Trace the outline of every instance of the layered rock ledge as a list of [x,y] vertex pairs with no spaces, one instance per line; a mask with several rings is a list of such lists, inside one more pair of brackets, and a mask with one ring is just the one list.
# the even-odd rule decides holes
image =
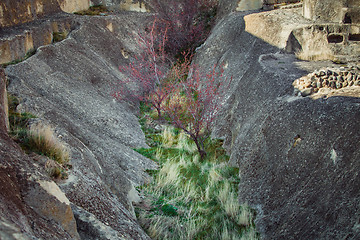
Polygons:
[[[88,236],[85,229],[96,229],[98,235],[118,235],[120,239],[149,239],[137,223],[131,202],[140,200],[134,187],[149,180],[145,170],[157,168],[155,164],[150,160],[135,152],[132,148],[147,146],[136,115],[136,108],[128,104],[114,101],[111,96],[112,86],[120,81],[124,76],[117,68],[122,64],[127,64],[127,58],[138,50],[133,33],[141,31],[150,14],[125,13],[119,15],[99,16],[74,16],[66,15],[66,19],[70,19],[73,24],[69,35],[65,40],[45,46],[39,47],[35,55],[17,65],[11,65],[6,68],[6,73],[9,84],[8,91],[19,98],[21,102],[17,110],[21,112],[30,112],[38,116],[41,120],[49,123],[53,126],[58,137],[68,144],[71,149],[71,161],[73,168],[69,173],[69,179],[57,183],[71,203],[82,209],[75,214],[80,236]],[[97,221],[83,222],[89,214]],[[53,239],[65,239],[62,234],[54,235]],[[101,228],[95,226],[100,223],[108,226]],[[33,201],[37,201],[37,194],[32,194]]]

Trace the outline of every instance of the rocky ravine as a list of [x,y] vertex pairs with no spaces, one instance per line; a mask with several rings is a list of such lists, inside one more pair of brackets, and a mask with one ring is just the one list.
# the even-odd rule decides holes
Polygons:
[[[295,80],[314,72],[319,75],[321,69],[341,69],[331,62],[306,62],[297,60],[293,54],[286,54],[281,50],[246,32],[244,17],[250,13],[233,12],[219,21],[208,40],[198,51],[197,62],[201,66],[210,68],[214,64],[224,64],[225,74],[233,77],[231,90],[229,89],[225,107],[218,121],[214,136],[225,138],[225,146],[231,153],[231,163],[239,167],[241,179],[239,201],[247,203],[257,211],[256,226],[263,239],[360,239],[360,211],[359,207],[360,197],[360,179],[359,175],[360,159],[360,111],[359,86],[351,97],[329,95],[325,94],[316,100],[310,97],[303,97],[292,85]],[[323,85],[332,91],[336,90]]]
[[[101,17],[63,16],[72,19],[73,29],[67,39],[55,44],[40,47],[35,55],[20,64],[8,66],[6,72],[9,83],[8,91],[22,100],[17,110],[31,112],[54,127],[58,136],[71,147],[71,161],[73,168],[68,179],[58,184],[72,204],[79,234],[82,239],[149,239],[136,222],[131,202],[140,200],[134,187],[149,179],[144,170],[156,168],[154,163],[131,149],[135,147],[146,147],[145,140],[136,116],[136,108],[114,101],[110,95],[112,84],[119,81],[123,76],[118,69],[119,65],[126,63],[129,54],[137,51],[133,33],[139,31],[148,19],[148,14],[124,13],[123,14]],[[52,238],[65,239],[65,235],[60,233]],[[29,234],[37,238],[43,235],[29,232]],[[32,194],[33,201],[38,201],[38,195]],[[19,225],[20,230],[27,232],[26,228]],[[4,224],[12,219],[5,217]],[[32,172],[25,168],[25,175]],[[44,166],[39,166],[40,171]]]
[[[132,54],[137,51],[132,31],[140,30],[143,23],[147,20],[148,14],[125,13],[116,16],[84,17],[60,14],[55,21],[71,32],[68,38],[58,43],[39,48],[35,55],[22,63],[5,68],[9,82],[8,91],[20,97],[19,111],[30,111],[55,127],[57,135],[71,147],[73,169],[68,180],[58,183],[66,195],[43,173],[42,166],[24,153],[7,135],[3,107],[0,115],[1,189],[7,194],[1,195],[0,235],[2,239],[77,239],[149,239],[135,221],[131,204],[138,198],[134,187],[147,179],[144,170],[157,167],[151,162],[130,149],[146,145],[132,106],[113,101],[110,95],[111,84],[124,77],[117,69]],[[233,79],[214,135],[225,139],[225,145],[231,154],[231,163],[240,167],[241,180],[239,200],[247,203],[257,210],[256,226],[263,239],[360,239],[359,219],[360,183],[358,172],[360,165],[359,135],[360,101],[356,91],[349,98],[325,84],[320,90],[330,88],[331,92],[318,97],[302,95],[292,86],[295,80],[314,73],[322,76],[321,69],[339,69],[330,62],[303,62],[256,37],[246,32],[244,18],[248,13],[229,13],[235,1],[223,0],[222,16],[210,37],[197,53],[197,63],[205,68],[224,63],[225,74]],[[1,81],[0,99],[5,99],[4,81]],[[24,31],[20,26],[10,31]],[[46,30],[51,33],[53,25]],[[37,33],[42,31],[35,26]]]

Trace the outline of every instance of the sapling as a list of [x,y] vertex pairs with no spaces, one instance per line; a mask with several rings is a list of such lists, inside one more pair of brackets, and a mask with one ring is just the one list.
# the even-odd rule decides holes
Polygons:
[[[163,111],[171,121],[173,125],[185,131],[195,143],[202,159],[206,156],[205,141],[210,137],[211,129],[218,114],[223,101],[223,89],[225,88],[224,84],[230,84],[231,80],[229,82],[224,76],[222,67],[218,69],[216,65],[206,74],[203,73],[199,67],[190,63],[190,59],[185,61],[180,68],[174,68],[178,73],[179,81],[173,89],[167,100],[167,104],[163,104]],[[183,79],[184,67],[189,71],[187,78]]]

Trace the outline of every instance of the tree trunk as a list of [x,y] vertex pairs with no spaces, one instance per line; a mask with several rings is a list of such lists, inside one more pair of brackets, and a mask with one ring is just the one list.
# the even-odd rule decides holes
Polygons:
[[199,142],[197,138],[193,137],[192,137],[197,147],[198,151],[200,155],[201,160],[202,160],[206,157],[207,153],[206,152],[203,148]]

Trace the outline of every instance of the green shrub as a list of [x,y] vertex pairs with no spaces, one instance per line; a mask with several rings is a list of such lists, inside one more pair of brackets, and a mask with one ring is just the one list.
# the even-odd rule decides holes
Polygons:
[[67,38],[68,34],[68,32],[66,31],[62,32],[53,32],[53,38],[52,42],[54,43],[59,42]]

